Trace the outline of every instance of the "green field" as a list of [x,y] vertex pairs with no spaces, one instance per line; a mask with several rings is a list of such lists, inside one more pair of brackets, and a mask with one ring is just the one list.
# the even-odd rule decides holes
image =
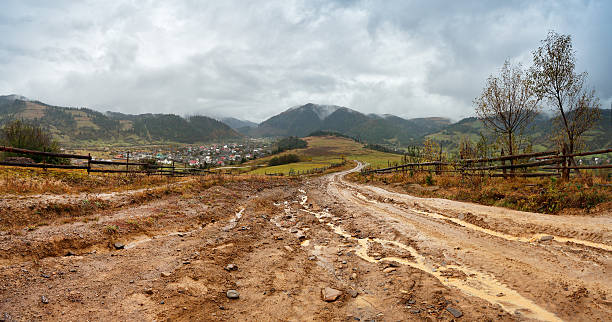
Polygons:
[[[349,139],[329,136],[327,137],[310,137],[304,138],[308,143],[307,148],[288,151],[283,152],[282,154],[297,154],[300,158],[301,162],[269,167],[262,167],[250,172],[252,174],[279,173],[288,174],[291,170],[296,171],[303,171],[318,168],[326,167],[334,163],[341,163],[343,158],[349,161],[354,160],[368,163],[375,167],[385,167],[390,163],[396,162],[400,163],[402,159],[401,155],[387,153],[363,148],[362,144]],[[270,156],[265,158],[260,159],[248,164],[252,165],[259,164],[265,164],[274,156]]]

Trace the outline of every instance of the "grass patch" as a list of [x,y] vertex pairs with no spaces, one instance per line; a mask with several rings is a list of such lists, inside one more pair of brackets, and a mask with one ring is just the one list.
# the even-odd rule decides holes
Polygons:
[[[291,169],[295,171],[303,171],[318,168],[326,167],[334,163],[341,163],[343,158],[347,160],[356,160],[370,164],[373,168],[386,167],[390,164],[401,163],[402,156],[400,155],[382,152],[364,148],[364,145],[351,139],[333,136],[304,137],[304,139],[308,144],[307,148],[293,150],[279,154],[295,154],[299,156],[301,162],[281,166],[265,167],[261,167],[249,172],[250,174],[281,173],[288,174]],[[248,165],[254,166],[267,164],[269,160],[277,156],[271,156],[249,162]]]

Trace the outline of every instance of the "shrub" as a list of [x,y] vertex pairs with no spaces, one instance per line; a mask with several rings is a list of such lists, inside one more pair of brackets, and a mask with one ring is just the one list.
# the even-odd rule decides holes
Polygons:
[[276,147],[275,153],[279,153],[287,150],[303,148],[307,147],[307,142],[303,140],[296,137],[290,137],[282,139],[276,143],[277,149]]
[[[50,134],[44,131],[41,127],[31,124],[26,123],[20,120],[15,120],[5,125],[0,132],[0,143],[7,146],[31,150],[56,153],[60,152],[59,144],[51,138]],[[36,155],[27,155],[15,153],[5,153],[3,157],[27,157],[32,159],[36,162],[46,161],[46,163],[57,164],[64,164],[68,162],[67,160],[62,158],[48,157]]]
[[429,186],[430,186],[435,184],[435,180],[434,180],[431,172],[429,173],[428,174],[425,179],[425,183]]
[[284,155],[278,156],[271,158],[268,164],[270,166],[274,166],[279,165],[292,163],[299,162],[299,158],[297,155],[293,154],[288,154]]

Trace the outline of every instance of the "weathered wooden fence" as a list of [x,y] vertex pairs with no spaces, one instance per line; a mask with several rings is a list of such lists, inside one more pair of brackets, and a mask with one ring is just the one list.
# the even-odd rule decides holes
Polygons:
[[[180,176],[208,174],[213,172],[207,169],[190,168],[185,166],[181,167],[175,167],[174,161],[172,165],[163,165],[135,162],[130,162],[128,157],[125,162],[119,161],[114,161],[94,160],[90,155],[82,155],[36,151],[11,147],[0,146],[0,151],[24,155],[34,155],[41,156],[45,158],[58,158],[67,159],[86,160],[86,164],[77,165],[71,164],[35,163],[22,162],[0,161],[0,166],[29,167],[47,169],[80,169],[85,170],[89,173],[139,173],[153,175],[159,175]],[[94,168],[93,165],[119,166],[123,169]]]
[[610,153],[612,149],[601,150],[570,154],[563,154],[558,151],[551,151],[490,158],[474,159],[461,159],[449,162],[437,161],[430,162],[410,163],[380,169],[362,168],[362,174],[374,174],[400,172],[414,172],[423,171],[439,173],[446,172],[459,173],[462,175],[475,175],[497,177],[528,177],[561,176],[568,177],[571,170],[578,174],[580,169],[612,169],[612,164],[592,165],[578,165],[573,157]]

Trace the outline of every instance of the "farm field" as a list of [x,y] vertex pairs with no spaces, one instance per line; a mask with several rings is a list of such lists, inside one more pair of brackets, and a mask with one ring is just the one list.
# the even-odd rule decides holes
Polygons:
[[[303,171],[318,168],[326,167],[334,163],[341,163],[343,158],[348,161],[355,160],[370,164],[373,168],[389,166],[388,164],[396,162],[401,162],[402,156],[400,155],[382,152],[364,148],[362,144],[349,139],[331,136],[323,137],[307,137],[303,139],[309,144],[306,148],[286,151],[279,155],[287,154],[297,154],[303,161],[295,163],[269,167],[261,167],[249,173],[254,174],[277,173],[288,174],[291,170],[298,171]],[[277,155],[256,160],[246,165],[265,164],[272,158]]]

